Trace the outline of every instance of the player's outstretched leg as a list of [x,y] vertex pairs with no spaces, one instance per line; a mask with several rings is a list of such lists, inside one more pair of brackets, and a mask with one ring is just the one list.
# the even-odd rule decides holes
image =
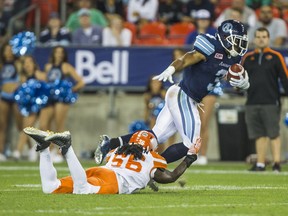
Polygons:
[[98,145],[94,153],[94,157],[96,164],[101,164],[106,156],[110,150],[110,138],[106,135],[101,135],[100,138]]
[[27,127],[23,129],[24,133],[26,134],[36,141],[37,146],[36,147],[36,151],[40,151],[45,149],[49,147],[50,143],[50,141],[45,141],[45,138],[50,135],[54,133],[50,131],[43,131],[33,127]]
[[87,180],[86,173],[75,154],[71,144],[72,144],[71,135],[69,131],[64,131],[66,132],[52,134],[52,135],[45,138],[46,141],[50,141],[54,143],[60,147],[62,155],[64,156],[67,162],[73,181],[73,193],[78,194],[84,194],[91,193],[91,187],[88,183]]
[[26,133],[26,134],[36,141],[37,145],[35,150],[40,152],[40,174],[42,186],[42,189],[44,193],[51,193],[57,189],[61,184],[60,180],[57,179],[57,174],[56,170],[53,165],[49,149],[50,141],[45,141],[45,138],[50,135],[54,133],[52,132],[47,132],[31,127],[27,127],[22,130]]

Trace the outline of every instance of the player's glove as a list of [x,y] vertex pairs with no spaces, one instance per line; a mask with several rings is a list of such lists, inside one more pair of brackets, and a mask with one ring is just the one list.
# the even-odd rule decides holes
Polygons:
[[174,83],[173,78],[172,80],[172,75],[173,75],[175,71],[175,67],[174,66],[170,66],[160,74],[154,77],[153,76],[153,80],[157,80],[162,81],[164,82],[168,80],[170,83]]
[[246,70],[245,71],[245,77],[243,77],[241,73],[240,78],[240,79],[231,78],[229,82],[231,86],[239,88],[244,90],[248,89],[250,85],[249,80],[248,74]]
[[187,167],[191,167],[190,166],[193,162],[197,160],[197,155],[201,147],[201,138],[197,138],[199,139],[196,139],[196,143],[190,147],[187,153],[187,155],[185,159],[184,160],[185,163],[186,161]]

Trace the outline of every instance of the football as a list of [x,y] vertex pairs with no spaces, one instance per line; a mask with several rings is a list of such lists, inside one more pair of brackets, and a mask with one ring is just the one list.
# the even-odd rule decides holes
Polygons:
[[234,64],[230,66],[228,70],[227,76],[227,80],[230,81],[231,78],[238,79],[240,79],[240,75],[243,75],[241,76],[245,77],[245,72],[243,71],[245,71],[243,66],[239,64]]

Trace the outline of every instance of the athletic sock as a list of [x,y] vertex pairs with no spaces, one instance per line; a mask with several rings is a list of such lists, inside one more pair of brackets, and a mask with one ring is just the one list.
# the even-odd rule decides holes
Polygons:
[[57,179],[57,173],[52,161],[50,154],[49,148],[43,149],[45,150],[40,151],[40,161],[39,166],[40,170],[40,174],[42,185],[42,189],[44,193],[51,193],[58,188],[61,184],[60,180]]
[[166,159],[167,163],[171,163],[176,161],[182,158],[187,155],[188,149],[182,142],[180,143],[174,144],[168,147],[161,155],[162,156]]
[[265,168],[265,164],[263,163],[261,163],[257,162],[256,166],[258,167]]

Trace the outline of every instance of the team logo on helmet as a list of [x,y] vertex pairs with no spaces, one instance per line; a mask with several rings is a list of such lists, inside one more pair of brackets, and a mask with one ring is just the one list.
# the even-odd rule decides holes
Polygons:
[[233,25],[230,23],[225,23],[222,27],[222,31],[226,33],[227,33],[231,32],[229,31],[233,29]]

